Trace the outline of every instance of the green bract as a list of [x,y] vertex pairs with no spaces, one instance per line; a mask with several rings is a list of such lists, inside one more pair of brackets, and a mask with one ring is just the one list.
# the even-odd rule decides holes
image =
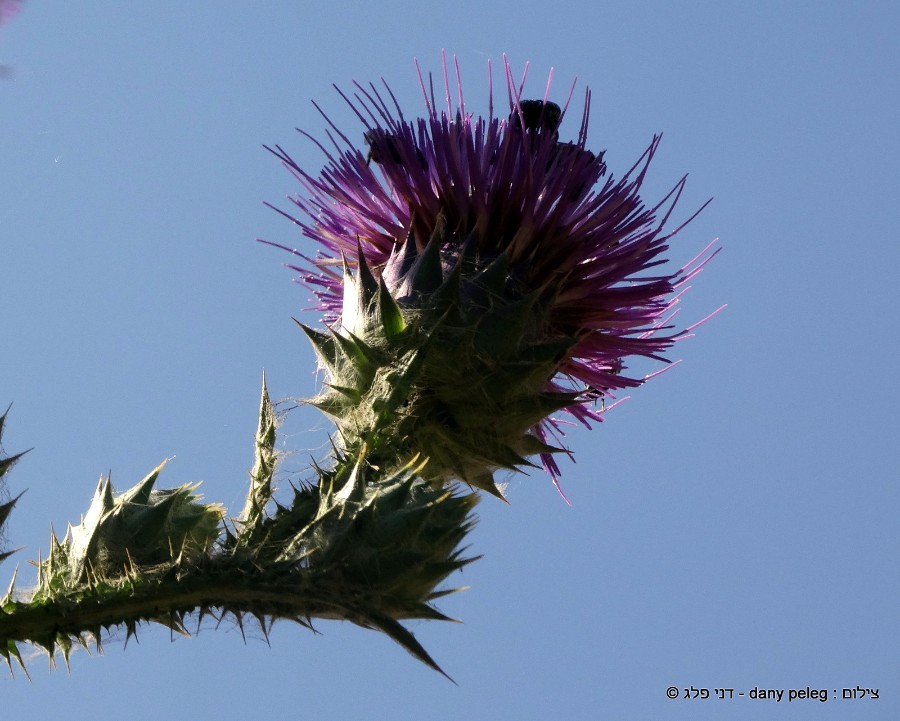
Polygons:
[[392,439],[388,450],[394,459],[420,455],[428,459],[423,475],[439,484],[460,480],[500,496],[493,474],[496,469],[514,470],[533,465],[525,456],[561,451],[537,438],[531,430],[548,415],[575,402],[579,394],[547,392],[546,385],[575,339],[548,336],[543,301],[536,291],[523,296],[510,291],[506,255],[500,254],[485,264],[474,257],[473,244],[459,244],[464,249],[449,270],[444,270],[439,251],[444,239],[436,232],[422,254],[416,254],[411,236],[399,252],[410,259],[397,258],[400,271],[389,289],[383,277],[376,280],[360,252],[355,278],[345,265],[343,310],[340,326],[327,334],[303,327],[328,375],[327,390],[310,401],[337,421],[341,446],[351,449],[365,443],[374,448],[386,447],[382,439]]

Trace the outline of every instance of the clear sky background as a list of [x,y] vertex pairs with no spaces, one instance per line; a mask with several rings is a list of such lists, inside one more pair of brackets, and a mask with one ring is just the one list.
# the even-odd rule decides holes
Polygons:
[[[296,229],[262,202],[279,204],[298,187],[261,144],[282,144],[307,170],[318,171],[324,158],[294,127],[323,135],[312,98],[360,142],[362,129],[330,85],[387,78],[409,116],[423,108],[412,60],[438,71],[443,47],[459,55],[469,107],[485,109],[486,64],[506,52],[517,71],[532,60],[528,95],[541,96],[550,66],[559,100],[575,76],[594,91],[589,140],[617,175],[628,169],[658,130],[666,134],[644,191],[654,202],[687,171],[691,175],[675,222],[714,195],[715,201],[678,237],[670,255],[679,266],[717,235],[724,249],[685,297],[681,320],[692,323],[725,302],[730,307],[674,350],[685,362],[638,390],[594,431],[569,434],[578,463],[562,462],[568,507],[541,473],[510,479],[509,506],[484,498],[471,549],[485,557],[449,581],[472,588],[439,604],[464,624],[415,623],[412,630],[459,685],[453,685],[380,635],[345,624],[321,623],[319,636],[288,624],[275,625],[270,649],[257,633],[203,629],[197,638],[174,640],[163,627],[145,627],[138,644],[107,643],[104,657],[74,654],[71,676],[34,657],[30,676],[0,680],[0,707],[5,718],[143,719],[372,719],[859,720],[900,718],[900,624],[897,334],[900,161],[896,2],[472,2],[301,3],[284,1],[31,2],[0,33],[0,62],[16,72],[0,83],[0,407],[13,402],[3,446],[11,452],[34,446],[8,479],[10,493],[27,489],[10,522],[8,544],[25,548],[0,568],[3,588],[17,563],[26,582],[35,574],[27,560],[47,551],[50,524],[60,533],[86,509],[101,472],[123,490],[171,455],[162,485],[202,480],[205,496],[239,513],[251,459],[260,377],[265,367],[273,398],[306,397],[315,391],[312,354],[289,316],[315,323],[307,293],[281,265],[290,258],[254,239],[303,245]],[[668,700],[666,688],[710,689],[879,688],[878,701]],[[292,411],[283,429],[284,481],[302,479],[312,457],[324,458],[328,425],[313,409]]]

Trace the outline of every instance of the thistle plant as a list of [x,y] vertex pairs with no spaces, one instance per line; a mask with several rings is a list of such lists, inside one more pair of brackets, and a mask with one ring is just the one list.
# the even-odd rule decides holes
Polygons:
[[[109,630],[118,627],[130,638],[143,623],[156,622],[185,634],[188,616],[256,622],[267,637],[274,621],[287,618],[310,628],[316,619],[340,619],[382,631],[431,668],[441,669],[401,622],[410,619],[446,619],[432,602],[450,591],[440,584],[473,559],[462,546],[480,490],[502,497],[496,474],[543,466],[559,489],[563,424],[572,420],[588,426],[602,419],[605,400],[647,379],[628,374],[627,360],[634,356],[659,360],[686,332],[670,324],[680,292],[711,256],[708,251],[680,270],[661,272],[668,243],[683,226],[664,230],[686,181],[682,178],[660,203],[646,207],[639,192],[660,137],[619,180],[608,174],[603,153],[587,149],[590,97],[587,91],[575,140],[561,140],[573,93],[561,106],[547,99],[527,100],[504,62],[509,103],[496,115],[492,93],[486,118],[467,111],[456,69],[458,100],[454,103],[444,62],[445,109],[439,109],[432,79],[420,76],[426,116],[407,121],[389,87],[355,85],[352,97],[340,92],[361,122],[362,145],[356,145],[324,114],[333,150],[320,143],[328,162],[317,176],[304,171],[279,145],[270,149],[298,179],[303,193],[292,197],[298,216],[283,212],[320,246],[314,258],[277,242],[303,261],[290,266],[315,293],[324,328],[300,326],[312,345],[326,379],[322,391],[308,402],[334,419],[333,456],[314,465],[312,480],[278,492],[277,417],[263,379],[253,467],[244,508],[236,518],[200,498],[195,485],[156,489],[163,463],[129,490],[116,494],[109,477],[101,478],[86,515],[61,538],[51,533],[49,554],[38,562],[37,586],[22,591],[14,579],[0,602],[0,655],[23,666],[20,645],[30,642],[66,659],[75,646],[101,646]],[[15,499],[0,504],[0,528],[12,509]],[[19,457],[0,458],[0,478]]]

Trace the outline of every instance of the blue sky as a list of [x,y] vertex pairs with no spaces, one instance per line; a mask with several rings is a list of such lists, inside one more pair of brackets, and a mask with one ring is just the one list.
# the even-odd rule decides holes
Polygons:
[[[714,202],[678,237],[670,256],[679,265],[717,236],[724,249],[684,298],[681,319],[691,323],[726,302],[729,308],[675,349],[684,362],[637,391],[596,430],[569,434],[578,463],[563,463],[567,506],[541,474],[510,479],[510,506],[485,498],[471,544],[484,557],[451,581],[471,589],[441,601],[441,608],[464,624],[417,624],[411,629],[459,685],[454,686],[379,635],[347,625],[323,622],[320,636],[282,623],[266,642],[225,628],[172,642],[164,628],[146,628],[135,645],[111,640],[103,658],[75,655],[70,676],[33,659],[31,679],[0,680],[2,706],[9,717],[149,718],[588,719],[886,719],[900,714],[898,481],[896,339],[900,158],[896,3],[689,3],[639,2],[302,4],[294,2],[32,2],[0,32],[0,63],[15,71],[0,83],[0,301],[4,339],[0,362],[0,406],[14,402],[3,444],[10,452],[34,446],[10,477],[9,492],[27,489],[9,525],[10,544],[24,549],[0,569],[0,583],[47,549],[50,525],[60,533],[86,509],[98,477],[109,470],[120,489],[131,485],[168,456],[165,485],[202,480],[205,497],[241,509],[263,367],[274,398],[305,397],[315,390],[312,353],[290,319],[309,305],[308,294],[281,265],[289,258],[255,238],[299,246],[304,240],[262,201],[282,205],[297,186],[261,144],[280,144],[312,172],[323,157],[294,127],[321,135],[324,123],[309,101],[315,99],[352,138],[363,132],[330,85],[387,78],[408,115],[422,106],[412,58],[436,72],[442,47],[459,56],[469,108],[484,98],[487,60],[531,61],[529,89],[540,96],[550,67],[560,96],[575,77],[594,91],[589,145],[603,150],[613,173],[625,172],[659,130],[665,134],[644,191],[652,202],[689,171],[680,218],[714,195]],[[666,688],[711,688],[880,688],[878,701],[668,700]],[[310,408],[292,411],[284,427],[285,480],[302,478],[311,457],[324,457],[328,424]]]

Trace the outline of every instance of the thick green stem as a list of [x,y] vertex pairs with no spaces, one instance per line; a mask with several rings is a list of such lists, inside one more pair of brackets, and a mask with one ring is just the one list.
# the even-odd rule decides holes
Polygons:
[[78,636],[119,625],[131,629],[141,622],[152,620],[180,625],[183,615],[199,610],[206,612],[224,608],[235,614],[267,615],[278,609],[280,617],[313,618],[341,618],[340,612],[307,584],[301,583],[268,587],[262,584],[236,585],[233,580],[221,577],[213,578],[193,571],[182,577],[142,583],[138,590],[129,583],[120,589],[108,589],[94,595],[86,594],[76,599],[64,597],[39,603],[14,603],[0,614],[0,642],[34,641],[43,643],[60,635]]
[[[193,570],[180,572],[173,569],[158,578],[123,579],[118,588],[108,587],[95,593],[86,592],[33,603],[9,601],[0,612],[0,649],[8,642],[36,642],[42,645],[61,636],[75,637],[122,625],[131,633],[140,622],[156,621],[179,630],[185,615],[195,612],[214,615],[231,614],[238,620],[246,613],[259,619],[276,617],[294,620],[307,626],[312,619],[334,619],[358,622],[366,616],[361,609],[371,602],[372,589],[343,587],[338,583],[324,579],[315,580],[313,572],[296,572],[290,580],[265,581],[245,573]],[[422,616],[407,608],[392,604],[390,599],[379,599],[382,611],[400,619]]]

